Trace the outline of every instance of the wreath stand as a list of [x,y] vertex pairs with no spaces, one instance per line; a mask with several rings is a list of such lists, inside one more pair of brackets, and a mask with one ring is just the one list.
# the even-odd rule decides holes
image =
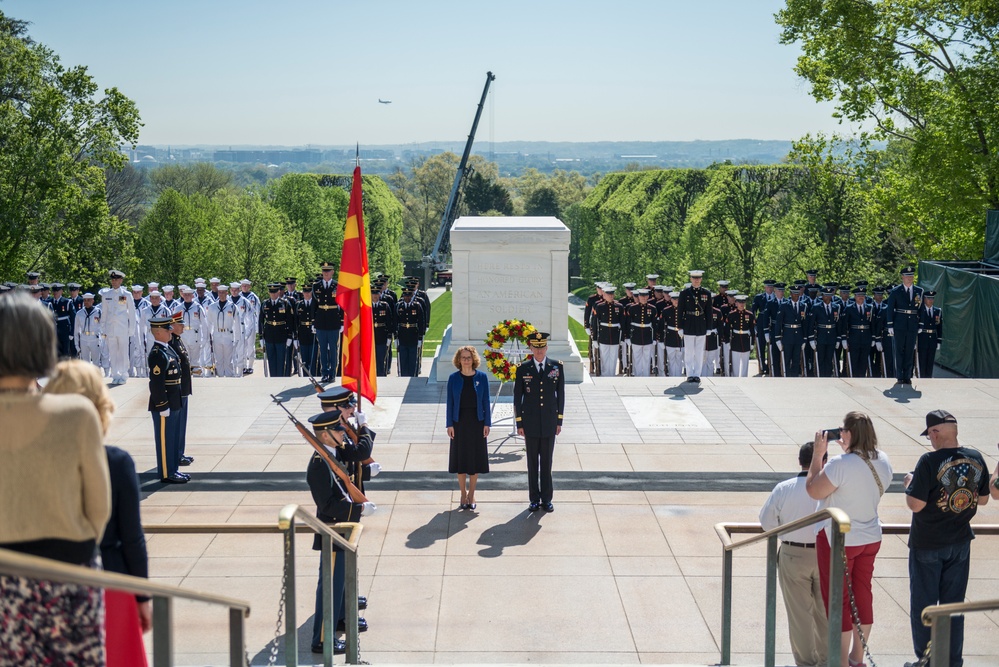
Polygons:
[[[526,356],[526,352],[522,347],[519,339],[511,339],[499,349],[511,362],[511,364],[516,365],[520,364]],[[511,429],[509,433],[500,443],[501,446],[507,439],[520,437],[517,430],[515,414],[510,416],[511,424]],[[491,407],[491,411],[494,410],[503,387],[507,382],[501,379],[497,388]],[[498,420],[498,422],[504,422],[506,418]]]

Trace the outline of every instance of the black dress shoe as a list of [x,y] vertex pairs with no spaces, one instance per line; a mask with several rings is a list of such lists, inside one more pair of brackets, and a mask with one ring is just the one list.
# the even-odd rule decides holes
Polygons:
[[179,473],[175,473],[175,474],[169,477],[160,479],[161,483],[168,484],[184,484],[189,481],[189,477],[183,475]]
[[191,475],[187,473],[183,473],[178,471],[176,475],[183,478],[187,480],[191,480]]
[[701,378],[699,376],[695,376],[692,380],[695,384],[699,384],[701,382]]
[[546,512],[554,512],[555,510],[554,505],[550,502],[546,504],[545,504],[544,508]]
[[[346,652],[346,640],[334,639],[333,650],[334,655],[343,654]],[[311,645],[311,650],[313,653],[322,654],[324,650],[324,646],[323,642]]]
[[358,595],[358,609],[363,610],[367,608],[368,600],[365,596]]
[[693,382],[694,380],[695,379],[691,376],[688,376],[685,381],[689,383]]
[[180,457],[179,465],[183,466],[187,466],[191,465],[194,461],[194,457],[185,455]]
[[539,511],[541,507],[539,503],[535,503],[533,502],[529,504],[528,510],[531,512],[535,512]]
[[[362,617],[358,617],[358,632],[366,632],[368,629],[368,622]],[[336,630],[338,632],[346,632],[345,624],[345,620],[342,620],[337,623]]]

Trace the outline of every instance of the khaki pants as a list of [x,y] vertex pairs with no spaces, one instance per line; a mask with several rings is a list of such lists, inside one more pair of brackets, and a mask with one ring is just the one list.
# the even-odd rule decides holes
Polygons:
[[806,548],[780,544],[778,560],[778,576],[788,618],[790,644],[796,665],[800,667],[826,664],[827,621],[821,593],[816,552],[815,548]]

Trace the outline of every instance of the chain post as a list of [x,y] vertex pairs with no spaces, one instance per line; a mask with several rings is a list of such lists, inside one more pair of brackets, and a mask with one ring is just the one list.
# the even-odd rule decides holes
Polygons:
[[722,598],[721,658],[720,664],[724,666],[731,664],[731,644],[733,581],[733,551],[729,549],[723,549]]

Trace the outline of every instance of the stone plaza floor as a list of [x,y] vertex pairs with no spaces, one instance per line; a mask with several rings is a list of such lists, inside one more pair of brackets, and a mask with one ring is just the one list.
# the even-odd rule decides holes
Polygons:
[[[930,445],[920,436],[926,412],[943,407],[958,416],[962,443],[979,448],[995,470],[999,380],[919,379],[913,389],[893,388],[891,380],[707,378],[696,388],[672,378],[596,378],[566,387],[565,426],[555,448],[555,513],[528,514],[522,440],[510,436],[511,396],[498,396],[489,443],[491,473],[480,477],[476,511],[458,511],[459,493],[447,470],[448,440],[445,431],[444,383],[395,376],[379,379],[379,401],[364,408],[377,435],[375,456],[386,470],[365,489],[379,510],[365,519],[360,556],[361,592],[369,597],[369,631],[361,635],[361,658],[371,663],[655,663],[716,664],[720,659],[721,546],[712,526],[718,522],[754,522],[770,488],[796,473],[797,447],[820,429],[838,426],[848,410],[863,410],[873,417],[880,443],[898,473],[880,508],[884,523],[909,523],[899,480]],[[188,453],[195,457],[188,486],[163,486],[156,479],[146,381],[135,379],[111,390],[118,407],[109,441],[132,453],[143,479],[143,523],[273,523],[288,502],[314,510],[303,476],[311,450],[268,395],[278,394],[301,420],[320,410],[307,380],[264,377],[258,364],[257,374],[239,379],[196,379],[189,417]],[[253,664],[266,664],[265,644],[274,636],[282,567],[280,535],[153,535],[148,538],[151,576],[160,581],[249,600],[248,648]],[[871,648],[878,665],[900,665],[911,658],[908,610],[907,550],[904,536],[885,536],[875,571],[875,622]],[[765,547],[739,550],[735,558],[733,664],[763,664]],[[226,611],[197,603],[177,603],[175,637],[177,665],[227,664]],[[322,662],[308,651],[318,558],[305,534],[297,541],[297,609],[302,665]],[[966,666],[999,665],[999,611],[967,617]],[[999,537],[975,540],[969,599],[999,599]],[[777,664],[792,664],[782,603],[778,603]],[[992,503],[980,510],[976,523],[999,524],[999,507]]]

